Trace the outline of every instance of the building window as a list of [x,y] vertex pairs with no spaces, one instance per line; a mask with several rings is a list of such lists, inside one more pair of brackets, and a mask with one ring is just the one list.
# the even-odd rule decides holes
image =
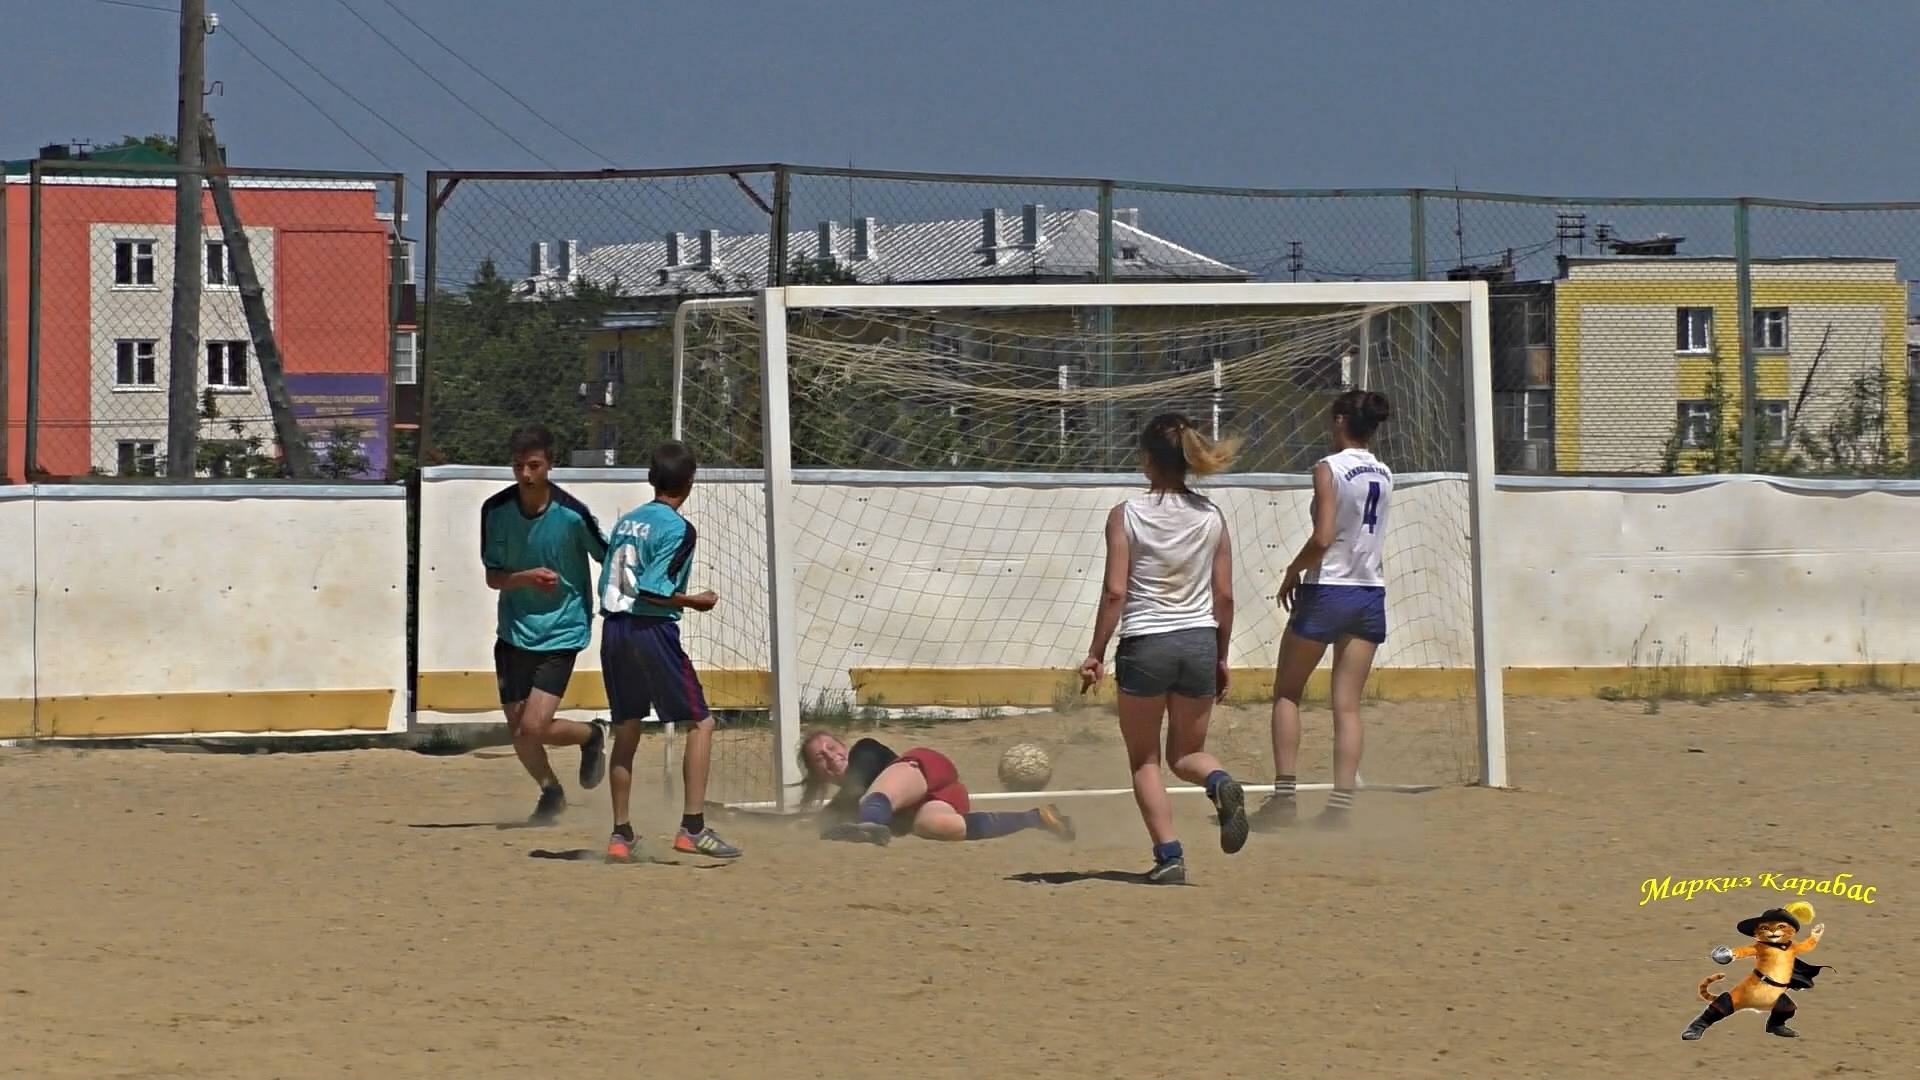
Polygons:
[[623,360],[621,350],[617,349],[600,351],[600,358],[601,380],[607,382],[619,382],[623,380]]
[[116,355],[115,386],[121,388],[152,387],[156,386],[156,340],[145,340],[124,339],[116,342]]
[[208,241],[205,246],[206,250],[204,264],[206,286],[218,288],[238,288],[238,277],[231,250],[224,241]]
[[122,476],[151,476],[156,474],[156,443],[152,441],[119,441],[117,445],[117,458],[118,474]]
[[1767,445],[1782,446],[1787,445],[1787,431],[1788,409],[1787,402],[1783,400],[1761,400],[1756,403],[1756,441]]
[[1534,441],[1550,439],[1553,406],[1551,390],[1533,389],[1498,394],[1499,438],[1509,441]]
[[415,264],[416,250],[416,242],[411,240],[402,240],[399,247],[400,264],[398,270],[398,281],[403,284],[411,284],[413,280],[413,269]]
[[602,422],[596,426],[596,447],[602,451],[616,449],[618,432],[616,426],[610,422]]
[[155,282],[154,241],[128,239],[115,241],[114,285],[124,287],[151,287]]
[[1677,333],[1676,351],[1682,353],[1710,353],[1713,347],[1712,338],[1713,309],[1709,307],[1685,307],[1677,309],[1676,319]]
[[249,387],[247,367],[247,343],[243,341],[212,341],[206,345],[207,363],[207,386],[217,389],[243,390]]
[[1539,298],[1528,298],[1525,307],[1525,345],[1537,346],[1551,344],[1551,305],[1549,301]]
[[1783,307],[1753,309],[1752,339],[1754,350],[1762,352],[1788,352],[1788,309]]
[[1710,445],[1714,420],[1714,412],[1712,402],[1704,400],[1684,400],[1677,403],[1677,416],[1681,445],[1690,448],[1698,448]]
[[415,331],[401,331],[394,334],[393,343],[393,380],[398,385],[415,385],[418,380],[416,352],[417,336]]

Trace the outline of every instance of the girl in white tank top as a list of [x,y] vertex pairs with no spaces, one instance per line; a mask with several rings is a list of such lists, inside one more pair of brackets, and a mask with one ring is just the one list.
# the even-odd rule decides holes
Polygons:
[[1330,644],[1334,649],[1331,696],[1335,749],[1334,790],[1316,825],[1339,828],[1347,824],[1357,782],[1362,737],[1359,705],[1375,654],[1386,633],[1384,538],[1393,489],[1393,472],[1367,448],[1378,428],[1391,415],[1390,403],[1382,393],[1353,390],[1335,397],[1329,412],[1333,452],[1314,465],[1311,533],[1286,571],[1277,600],[1291,613],[1277,663],[1272,730],[1277,775],[1274,794],[1252,817],[1253,828],[1263,830],[1291,825],[1296,818],[1295,773],[1301,733],[1300,700],[1308,680]]
[[1154,847],[1149,883],[1176,883],[1186,880],[1183,850],[1173,831],[1171,803],[1162,778],[1161,726],[1166,718],[1165,762],[1177,776],[1204,786],[1216,809],[1223,851],[1234,853],[1244,845],[1248,831],[1242,788],[1203,747],[1212,705],[1227,689],[1227,645],[1234,622],[1230,542],[1223,515],[1211,501],[1187,488],[1187,475],[1219,472],[1229,465],[1235,446],[1215,447],[1183,415],[1163,414],[1150,420],[1141,434],[1140,455],[1151,489],[1111,508],[1105,527],[1106,560],[1092,644],[1081,669],[1083,692],[1102,679],[1107,647],[1117,631],[1121,640],[1115,658],[1120,724],[1130,763],[1135,796]]

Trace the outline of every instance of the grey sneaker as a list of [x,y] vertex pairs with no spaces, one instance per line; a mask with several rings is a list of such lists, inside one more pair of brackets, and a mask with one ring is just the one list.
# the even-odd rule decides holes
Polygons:
[[1249,836],[1249,824],[1245,809],[1245,796],[1241,785],[1236,781],[1228,779],[1221,782],[1215,793],[1214,802],[1220,830],[1220,840],[1222,851],[1228,854],[1235,853],[1243,848]]
[[603,721],[596,720],[591,722],[592,733],[587,743],[583,745],[579,774],[579,783],[583,789],[590,790],[598,786],[605,775],[606,768],[605,745],[610,725]]
[[883,846],[889,845],[891,838],[891,830],[884,824],[853,821],[837,825],[827,831],[824,838],[837,841],[867,843]]
[[1150,884],[1184,884],[1186,879],[1184,857],[1177,856],[1173,858],[1158,862],[1145,874],[1145,881]]
[[543,789],[539,800],[535,809],[528,819],[528,824],[538,826],[551,825],[558,821],[567,804],[563,789],[557,785]]
[[1249,818],[1250,829],[1256,832],[1270,832],[1288,828],[1296,824],[1298,816],[1298,803],[1296,798],[1276,795],[1268,798]]

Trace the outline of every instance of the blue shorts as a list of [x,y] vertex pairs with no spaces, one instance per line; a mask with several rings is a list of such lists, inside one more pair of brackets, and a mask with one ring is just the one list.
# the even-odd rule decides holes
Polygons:
[[1341,636],[1350,636],[1377,644],[1385,643],[1386,635],[1386,600],[1384,587],[1334,584],[1300,584],[1297,589],[1288,627],[1297,636],[1325,644],[1335,643]]
[[677,621],[663,618],[613,615],[604,619],[601,649],[602,674],[615,724],[652,718],[662,722],[697,723],[711,715],[702,688],[691,661],[681,645]]

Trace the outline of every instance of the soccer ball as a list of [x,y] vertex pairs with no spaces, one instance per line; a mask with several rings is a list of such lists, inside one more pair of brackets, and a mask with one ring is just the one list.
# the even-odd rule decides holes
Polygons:
[[1031,791],[1044,788],[1051,778],[1052,767],[1049,755],[1042,747],[1029,743],[1021,743],[1007,748],[1001,759],[998,772],[1001,782],[1012,790]]

